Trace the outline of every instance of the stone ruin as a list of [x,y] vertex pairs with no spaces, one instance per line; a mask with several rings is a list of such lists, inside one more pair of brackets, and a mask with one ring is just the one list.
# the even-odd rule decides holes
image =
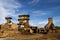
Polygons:
[[3,37],[8,35],[11,31],[16,32],[20,32],[25,33],[25,32],[33,34],[31,33],[45,33],[52,32],[56,32],[56,27],[53,23],[53,19],[52,18],[48,18],[48,22],[45,26],[44,28],[39,28],[32,26],[29,25],[29,19],[30,15],[21,15],[17,16],[20,17],[18,19],[19,23],[17,23],[17,24],[12,22],[11,19],[13,18],[9,17],[4,18],[6,19],[6,23],[0,25],[0,37]]
[[46,30],[52,32],[56,32],[56,29],[54,24],[53,23],[53,19],[52,18],[48,18],[48,22],[45,27]]

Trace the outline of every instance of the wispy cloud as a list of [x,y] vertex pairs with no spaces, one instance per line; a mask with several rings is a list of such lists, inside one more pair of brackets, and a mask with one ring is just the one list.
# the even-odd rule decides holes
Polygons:
[[53,17],[54,23],[56,26],[60,26],[60,16],[55,16],[57,17]]
[[40,16],[49,15],[49,12],[47,11],[35,10],[36,11],[32,11],[32,15],[36,16]]
[[4,23],[5,21],[5,17],[8,16],[13,16],[13,18],[15,14],[16,16],[15,12],[16,10],[14,9],[16,9],[22,6],[22,5],[18,3],[14,0],[0,0],[0,24]]
[[41,0],[41,3],[55,3],[60,2],[60,0]]
[[37,24],[39,24],[39,27],[44,27],[48,22],[48,20],[45,20],[41,21]]
[[[4,23],[5,22],[5,18],[6,16],[10,16],[13,17],[13,20],[12,20],[13,22],[19,22],[14,19],[18,19],[18,15],[20,15],[20,14],[29,14],[29,12],[32,12],[30,13],[31,15],[30,16],[32,16],[31,19],[33,19],[33,20],[30,21],[30,25],[33,25],[33,26],[44,27],[47,22],[47,20],[42,18],[43,17],[45,16],[47,19],[49,16],[54,16],[55,14],[53,13],[53,10],[54,12],[57,12],[57,9],[58,11],[60,10],[60,6],[56,8],[56,7],[55,7],[48,9],[48,11],[42,11],[42,10],[33,10],[33,11],[29,10],[29,12],[25,10],[25,11],[22,11],[22,12],[16,13],[17,10],[19,10],[18,8],[21,8],[22,7],[22,4],[19,3],[14,0],[0,0],[0,24]],[[42,0],[33,0],[28,2],[28,4],[35,5],[38,4],[39,2],[46,2],[47,3],[47,2],[54,2],[55,1],[56,2],[57,0],[48,0],[49,1],[45,0],[45,1],[42,1]],[[56,25],[60,25],[59,22],[60,21],[60,16],[54,18],[54,22]],[[39,16],[39,18],[41,17],[43,20],[38,19],[38,16]],[[36,19],[35,18],[33,19],[33,16],[36,17]],[[42,6],[42,4],[41,5]],[[45,6],[47,6],[45,5]],[[37,9],[37,7],[36,8]],[[41,17],[41,16],[43,16]],[[52,4],[51,4],[52,5]],[[32,8],[33,9],[33,8]],[[40,9],[40,8],[39,8]],[[58,9],[59,9],[59,10]],[[59,14],[58,14],[59,15]],[[35,19],[35,20],[34,19]],[[40,20],[40,21],[39,20]]]
[[40,0],[33,0],[27,4],[34,4],[34,5],[38,3]]
[[35,20],[30,20],[30,25],[40,27],[38,28],[43,28],[48,22],[48,20],[44,19],[46,20],[39,20],[41,21]]
[[48,4],[49,3],[59,2],[60,0],[48,0]]

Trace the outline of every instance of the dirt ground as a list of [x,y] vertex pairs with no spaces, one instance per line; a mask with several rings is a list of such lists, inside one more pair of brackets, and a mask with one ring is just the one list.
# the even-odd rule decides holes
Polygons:
[[39,33],[38,35],[38,33],[32,34],[24,34],[26,33],[23,34],[19,32],[14,32],[12,31],[7,37],[1,38],[0,39],[1,40],[60,40],[60,33],[53,33],[43,34]]
[[17,33],[9,36],[15,39],[13,40],[60,40],[60,33],[53,33],[43,34],[39,34],[35,33],[37,34],[28,35],[24,35],[20,33]]

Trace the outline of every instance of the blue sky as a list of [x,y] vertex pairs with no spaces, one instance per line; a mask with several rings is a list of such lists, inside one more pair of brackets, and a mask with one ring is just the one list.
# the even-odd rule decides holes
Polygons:
[[53,21],[56,26],[60,26],[60,0],[0,0],[0,24],[5,23],[6,22],[5,17],[8,16],[12,17],[13,19],[11,20],[15,23],[18,23],[18,15],[25,14],[29,14],[30,15],[30,19],[29,24],[34,26],[43,27],[47,24],[49,16],[50,17],[52,17],[54,21]]

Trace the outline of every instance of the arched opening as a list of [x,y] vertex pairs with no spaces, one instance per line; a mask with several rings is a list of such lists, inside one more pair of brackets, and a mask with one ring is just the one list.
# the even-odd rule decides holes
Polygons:
[[25,25],[20,25],[20,28],[23,28],[24,26]]
[[19,31],[23,30],[24,26],[25,25],[19,25],[18,30]]

